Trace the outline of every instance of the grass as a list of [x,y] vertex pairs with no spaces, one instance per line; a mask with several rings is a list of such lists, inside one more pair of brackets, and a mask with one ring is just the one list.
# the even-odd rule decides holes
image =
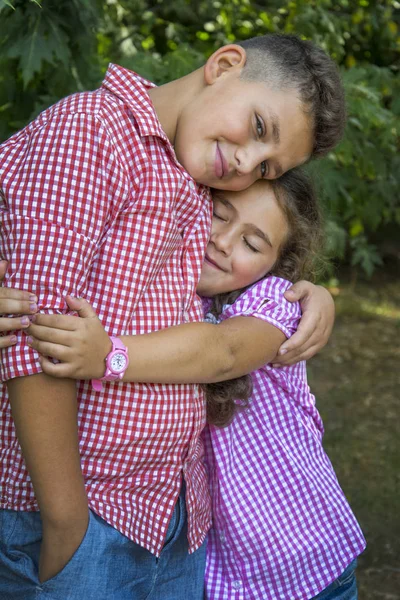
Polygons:
[[381,273],[370,282],[344,283],[332,290],[337,308],[337,319],[333,335],[327,347],[309,363],[309,380],[326,428],[324,446],[333,464],[342,487],[361,525],[369,546],[359,560],[358,576],[360,600],[400,600],[400,452],[399,448],[400,430],[399,409],[400,387],[400,281],[396,273]]

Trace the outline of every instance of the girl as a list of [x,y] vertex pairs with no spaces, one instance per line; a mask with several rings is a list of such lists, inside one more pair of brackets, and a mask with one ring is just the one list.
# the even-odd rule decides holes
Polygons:
[[[187,324],[146,335],[120,338],[129,350],[130,363],[123,377],[125,381],[160,383],[182,383],[196,381],[206,385],[209,426],[204,436],[213,506],[213,526],[208,539],[206,579],[207,598],[215,600],[239,599],[306,600],[311,598],[353,600],[357,598],[354,570],[356,558],[365,547],[363,536],[339,486],[331,465],[322,448],[323,426],[307,384],[305,362],[279,369],[272,364],[280,345],[295,332],[301,315],[298,304],[288,303],[283,296],[290,284],[311,269],[320,237],[320,221],[315,197],[307,179],[300,171],[291,171],[277,181],[258,182],[244,192],[215,192],[213,226],[198,290],[203,297],[207,322]],[[104,360],[111,347],[110,339],[90,306],[82,300],[68,297],[69,307],[77,311],[82,318],[38,314],[29,330],[31,346],[40,352],[43,370],[51,376],[98,380],[104,375]],[[49,356],[61,361],[55,365]]]

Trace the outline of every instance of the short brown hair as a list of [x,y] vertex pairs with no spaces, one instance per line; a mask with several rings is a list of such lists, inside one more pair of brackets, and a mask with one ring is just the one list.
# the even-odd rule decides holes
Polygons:
[[312,157],[320,157],[325,155],[337,145],[343,135],[346,119],[345,99],[343,87],[337,66],[331,58],[320,48],[310,41],[303,40],[295,35],[277,34],[269,34],[248,39],[238,44],[246,50],[247,60],[241,76],[244,80],[263,81],[276,86],[280,89],[296,89],[305,110],[311,117],[314,136]]

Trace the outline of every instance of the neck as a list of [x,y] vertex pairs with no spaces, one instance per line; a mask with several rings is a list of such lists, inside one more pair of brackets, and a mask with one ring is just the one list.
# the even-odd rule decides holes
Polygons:
[[170,141],[174,146],[176,132],[179,124],[180,116],[185,107],[197,94],[202,88],[204,84],[203,67],[183,77],[155,88],[149,89],[149,95],[151,99],[157,115],[163,129]]

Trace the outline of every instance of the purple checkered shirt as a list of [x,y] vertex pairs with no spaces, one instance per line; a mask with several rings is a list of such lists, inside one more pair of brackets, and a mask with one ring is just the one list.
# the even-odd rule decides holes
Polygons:
[[[206,587],[208,600],[308,600],[324,589],[342,573],[350,562],[365,549],[364,537],[340,487],[332,466],[322,447],[323,425],[307,382],[305,361],[290,367],[276,369],[268,364],[252,374],[254,388],[250,407],[238,415],[229,427],[222,429],[210,427],[204,432],[213,506],[213,526],[209,534],[207,550]],[[253,316],[280,328],[288,339],[295,332],[301,316],[299,304],[287,302],[283,295],[291,284],[280,278],[270,277],[250,287],[233,305],[224,307],[220,320],[238,316]],[[204,302],[206,311],[210,303]]]

